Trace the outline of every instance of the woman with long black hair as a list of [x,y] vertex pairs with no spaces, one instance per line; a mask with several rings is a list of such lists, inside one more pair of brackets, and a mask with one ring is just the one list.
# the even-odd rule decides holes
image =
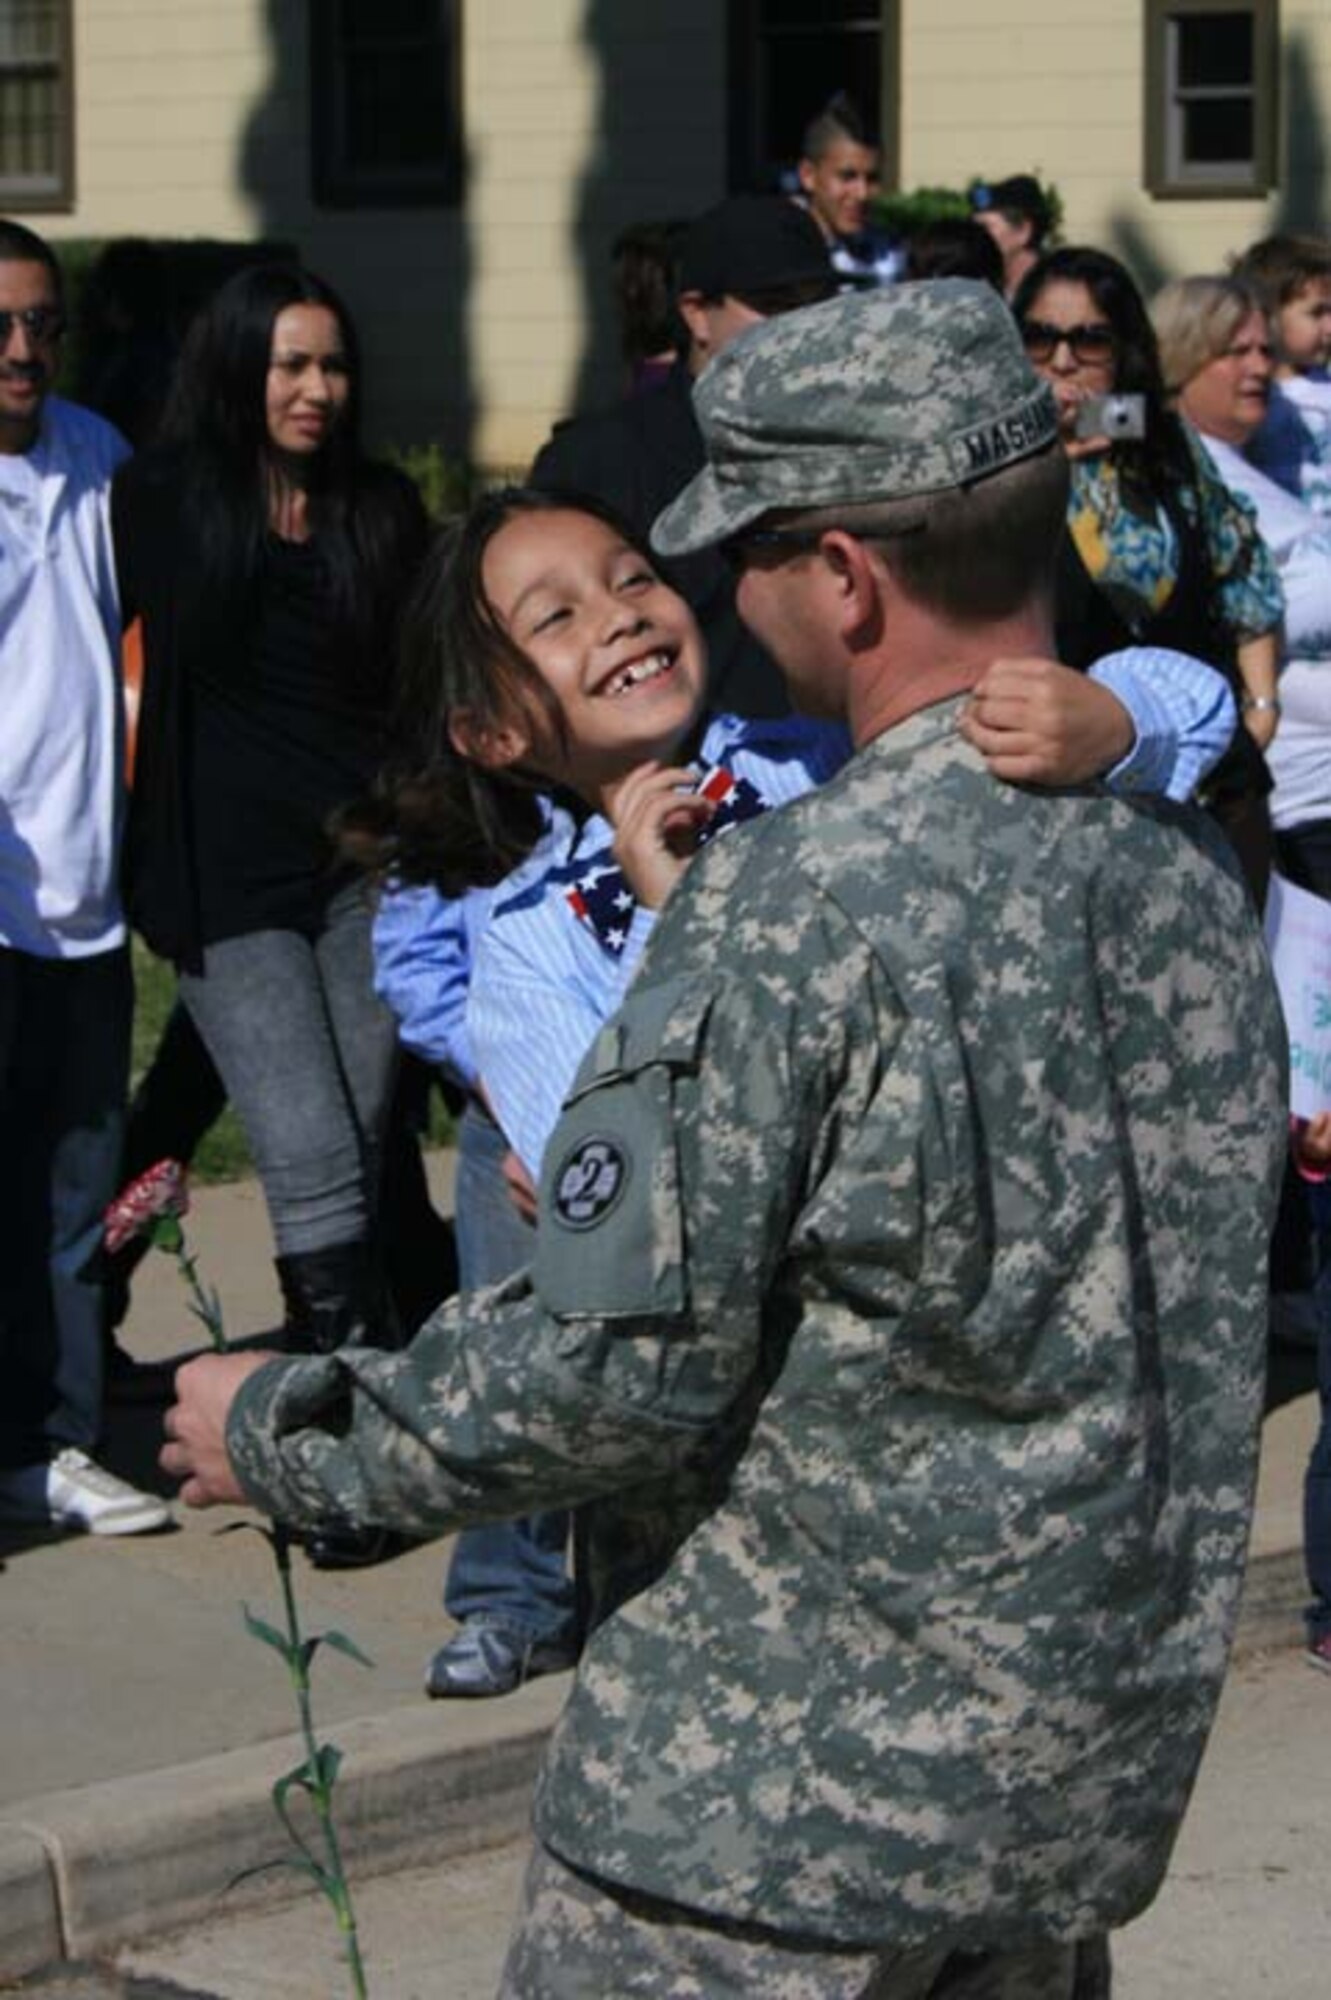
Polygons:
[[[1259,907],[1270,869],[1269,776],[1261,753],[1272,732],[1278,631],[1283,607],[1278,576],[1248,508],[1232,496],[1169,407],[1151,320],[1132,278],[1117,260],[1091,247],[1065,247],[1046,254],[1022,280],[1012,304],[1028,355],[1053,390],[1071,473],[1067,536],[1059,574],[1056,610],[1060,660],[1081,666],[1118,645],[1155,643],[1195,655],[1225,672],[1243,714],[1227,754],[1210,774],[1201,795],[1238,852]],[[1133,436],[1102,428],[1129,411],[1103,412],[1105,397],[1139,399],[1141,422]]]
[[426,517],[409,480],[364,456],[359,441],[360,365],[352,322],[334,291],[317,277],[282,263],[245,269],[222,287],[194,324],[181,355],[158,446],[128,465],[114,492],[113,515],[124,617],[142,616],[145,667],[133,801],[127,839],[127,894],[134,923],[153,950],[177,963],[182,997],[241,1118],[267,1198],[292,1344],[327,1352],[351,1338],[384,1340],[386,1316],[373,1246],[378,1170],[396,1052],[394,1019],[372,991],[369,894],[356,872],[335,858],[329,815],[367,789],[380,761],[391,694],[397,613],[424,547]]

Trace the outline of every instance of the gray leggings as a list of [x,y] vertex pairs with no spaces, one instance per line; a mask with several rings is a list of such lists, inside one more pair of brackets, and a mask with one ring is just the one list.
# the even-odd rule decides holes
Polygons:
[[358,883],[331,901],[322,930],[312,938],[290,930],[261,930],[205,947],[202,974],[181,974],[180,994],[225,1084],[246,1135],[265,1194],[277,1252],[284,1256],[365,1239],[370,1233],[396,1050],[395,1018],[373,992],[369,895]]

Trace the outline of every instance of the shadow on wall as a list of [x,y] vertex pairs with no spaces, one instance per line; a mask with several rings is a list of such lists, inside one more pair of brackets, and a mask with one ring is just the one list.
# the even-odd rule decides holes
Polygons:
[[372,447],[440,444],[451,457],[469,457],[476,406],[466,308],[472,262],[464,202],[423,206],[323,206],[315,204],[310,31],[311,8],[303,0],[267,0],[266,12],[270,59],[267,87],[248,115],[237,161],[237,182],[255,205],[254,235],[292,241],[304,262],[342,293],[356,322],[365,357],[367,432]]
[[[1328,158],[1311,51],[1305,32],[1294,29],[1283,39],[1280,122],[1286,138],[1279,188],[1268,226],[1259,231],[1263,235],[1287,231],[1326,232],[1325,204]],[[1138,212],[1123,212],[1112,220],[1107,246],[1131,269],[1148,301],[1170,279],[1195,274],[1167,254]],[[1231,245],[1234,256],[1248,247],[1245,241]]]
[[[487,249],[473,240],[475,206],[329,207],[315,204],[312,131],[310,21],[306,0],[266,0],[270,68],[264,92],[249,112],[236,172],[255,208],[254,234],[295,242],[304,260],[346,295],[365,345],[369,433],[374,444],[441,443],[450,455],[471,455],[479,383],[469,334],[469,296]],[[712,0],[585,0],[576,33],[594,71],[594,102],[586,121],[586,149],[569,213],[568,241],[552,241],[548,256],[573,257],[579,291],[581,343],[561,396],[569,411],[607,405],[624,391],[610,249],[628,224],[690,214],[722,198],[726,172],[727,11]],[[535,184],[541,168],[527,164],[525,136],[504,120],[527,114],[536,125],[529,157],[539,159],[543,145],[557,157],[566,136],[560,120],[575,115],[526,79],[540,74],[540,38],[534,33],[530,61],[526,43],[515,40],[507,69],[487,46],[486,73],[500,77],[484,102],[470,107],[477,141],[520,186],[524,175]],[[504,328],[504,349],[529,383],[521,401],[540,403],[544,314],[548,311],[544,273],[531,271],[533,356],[523,354],[521,326]],[[464,33],[480,11],[463,8]]]
[[592,138],[573,208],[574,253],[578,263],[585,336],[570,407],[579,411],[608,406],[627,388],[615,302],[611,253],[615,238],[627,225],[690,216],[724,197],[726,190],[726,10],[711,0],[638,0],[629,8],[620,0],[586,0],[581,36],[597,70],[597,101],[590,123]]

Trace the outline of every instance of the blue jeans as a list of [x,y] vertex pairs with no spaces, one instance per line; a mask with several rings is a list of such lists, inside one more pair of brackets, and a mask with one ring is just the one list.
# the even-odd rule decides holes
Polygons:
[[202,974],[181,974],[179,990],[244,1128],[265,1195],[278,1254],[290,1256],[369,1238],[396,1056],[395,1018],[373,991],[369,897],[358,883],[333,898],[322,930],[312,938],[294,930],[262,930],[206,946]]
[[[570,1517],[561,1510],[464,1531],[457,1539],[444,1592],[444,1609],[458,1622],[479,1618],[511,1626],[531,1640],[550,1642],[571,1638],[575,1622],[575,1595],[565,1556]],[[463,1291],[500,1280],[531,1260],[534,1231],[518,1215],[507,1195],[500,1170],[508,1146],[498,1128],[477,1106],[469,1105],[461,1123],[455,1207],[460,1278]]]
[[104,1306],[101,1247],[103,1211],[117,1190],[128,1080],[132,982],[127,948],[80,959],[44,959],[0,946],[0,1335],[0,1465],[9,1468],[48,1459],[64,1447],[94,1448],[101,1428]]

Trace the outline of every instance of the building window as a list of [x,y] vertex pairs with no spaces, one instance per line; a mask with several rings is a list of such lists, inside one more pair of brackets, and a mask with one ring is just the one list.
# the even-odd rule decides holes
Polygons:
[[899,0],[730,0],[730,185],[737,190],[770,189],[797,162],[803,131],[831,97],[844,90],[881,138],[884,183],[895,185],[897,156],[897,78],[899,74]]
[[73,114],[71,0],[0,0],[0,205],[12,211],[67,209],[73,206]]
[[454,202],[460,197],[462,173],[460,63],[460,0],[311,0],[315,200],[329,206],[435,205]]
[[1149,190],[1163,196],[1254,196],[1264,194],[1277,179],[1278,8],[1275,0],[1148,0],[1146,23],[1146,174]]

